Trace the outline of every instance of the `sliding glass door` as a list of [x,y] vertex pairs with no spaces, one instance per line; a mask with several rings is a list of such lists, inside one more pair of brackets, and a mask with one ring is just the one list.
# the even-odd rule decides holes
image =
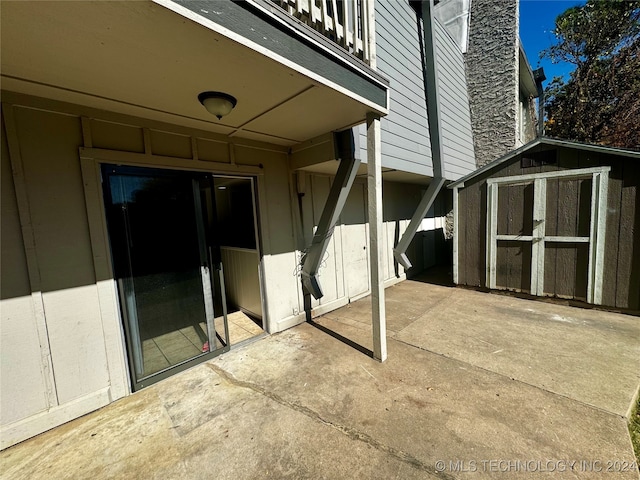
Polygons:
[[215,200],[212,177],[203,173],[108,165],[103,165],[102,170],[107,221],[112,255],[126,337],[131,374],[134,391],[174,373],[175,369],[185,368],[227,350],[229,345],[223,275],[217,238]]

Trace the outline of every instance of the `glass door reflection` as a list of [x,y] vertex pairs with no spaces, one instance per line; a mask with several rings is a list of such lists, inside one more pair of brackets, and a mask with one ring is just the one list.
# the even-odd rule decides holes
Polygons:
[[127,343],[132,378],[135,391],[167,376],[176,368],[185,367],[228,349],[224,288],[217,274],[220,270],[215,237],[215,200],[210,194],[212,180],[204,174],[178,171],[103,165],[103,176],[106,212],[112,255]]

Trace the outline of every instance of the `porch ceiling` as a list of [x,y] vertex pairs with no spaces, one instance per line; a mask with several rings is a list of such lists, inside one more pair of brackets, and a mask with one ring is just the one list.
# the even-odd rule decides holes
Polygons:
[[[369,107],[348,96],[321,84],[226,37],[154,3],[148,2],[6,2],[2,3],[1,30],[1,69],[3,89],[203,129],[222,134],[254,139],[282,145],[292,145],[327,132],[363,122]],[[197,100],[198,93],[208,90],[222,91],[234,95],[238,101],[236,108],[220,121],[207,112]]]

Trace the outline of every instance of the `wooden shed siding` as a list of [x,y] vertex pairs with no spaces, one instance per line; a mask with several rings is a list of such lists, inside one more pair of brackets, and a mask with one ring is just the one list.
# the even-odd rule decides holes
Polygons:
[[605,263],[605,273],[604,282],[614,281],[614,272],[616,279],[616,307],[640,310],[640,196],[639,192],[640,174],[640,164],[631,160],[625,160],[623,167],[623,180],[621,197],[619,205],[620,213],[618,252],[617,268],[615,270]]
[[[466,182],[464,188],[459,188],[458,263],[459,283],[472,286],[485,286],[486,212],[486,178],[498,177],[602,166],[612,166],[609,174],[602,301],[603,305],[640,311],[640,196],[638,191],[640,182],[640,163],[635,159],[568,148],[557,148],[557,163],[540,167],[521,168],[519,156],[498,167]],[[547,211],[545,225],[547,235],[589,236],[589,228],[591,180],[569,181],[557,179],[547,181]],[[563,244],[547,242],[545,252],[545,294],[586,300],[588,244]],[[511,242],[498,242],[497,286],[503,286],[507,283],[527,291],[528,283],[525,278],[530,272],[522,272],[518,283],[518,267],[512,262],[531,254],[523,248],[517,257],[514,253],[519,247]],[[499,218],[499,231],[517,234],[525,230],[523,220],[508,225],[508,219],[520,208],[516,197],[522,198],[523,191],[511,190],[520,194],[504,199],[504,187],[500,187],[499,208],[510,210],[509,218]]]
[[616,295],[617,274],[613,277],[607,274],[610,271],[618,272],[618,261],[619,249],[611,248],[614,245],[618,245],[620,241],[620,230],[622,191],[623,189],[623,162],[615,161],[611,163],[612,167],[609,177],[608,204],[607,213],[607,228],[605,240],[605,255],[604,259],[605,269],[604,271],[605,279],[603,286],[603,294],[602,298],[605,305],[616,305]]

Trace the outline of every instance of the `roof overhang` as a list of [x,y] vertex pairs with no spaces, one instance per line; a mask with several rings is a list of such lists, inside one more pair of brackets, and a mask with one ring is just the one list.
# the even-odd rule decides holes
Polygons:
[[530,96],[537,97],[538,95],[538,91],[533,73],[525,52],[520,41],[519,42],[519,80],[520,90],[524,93]]
[[[386,108],[339,85],[282,59],[265,48],[234,39],[230,32],[204,17],[186,16],[175,11],[187,8],[177,4],[172,8],[147,0],[143,1],[89,2],[3,2],[1,22],[1,69],[3,90],[46,98],[205,130],[225,135],[289,146],[330,131],[340,130],[364,121],[368,112],[386,113]],[[226,92],[237,98],[238,104],[232,112],[219,121],[202,107],[197,98],[199,93],[211,90]],[[349,73],[362,80],[376,85],[388,94],[385,82],[374,76],[364,77],[351,69]],[[239,14],[244,23],[255,21],[265,28],[266,22],[243,9]],[[233,2],[199,2],[214,6],[221,5],[240,8]],[[295,49],[300,41],[291,37],[287,47]]]
[[640,152],[624,149],[570,141],[549,137],[539,137],[519,148],[487,164],[471,173],[448,185],[448,188],[463,188],[466,182],[482,174],[494,169],[504,163],[516,157],[521,154],[536,148],[543,148],[547,147],[552,148],[557,147],[588,151],[636,159],[640,161]]

